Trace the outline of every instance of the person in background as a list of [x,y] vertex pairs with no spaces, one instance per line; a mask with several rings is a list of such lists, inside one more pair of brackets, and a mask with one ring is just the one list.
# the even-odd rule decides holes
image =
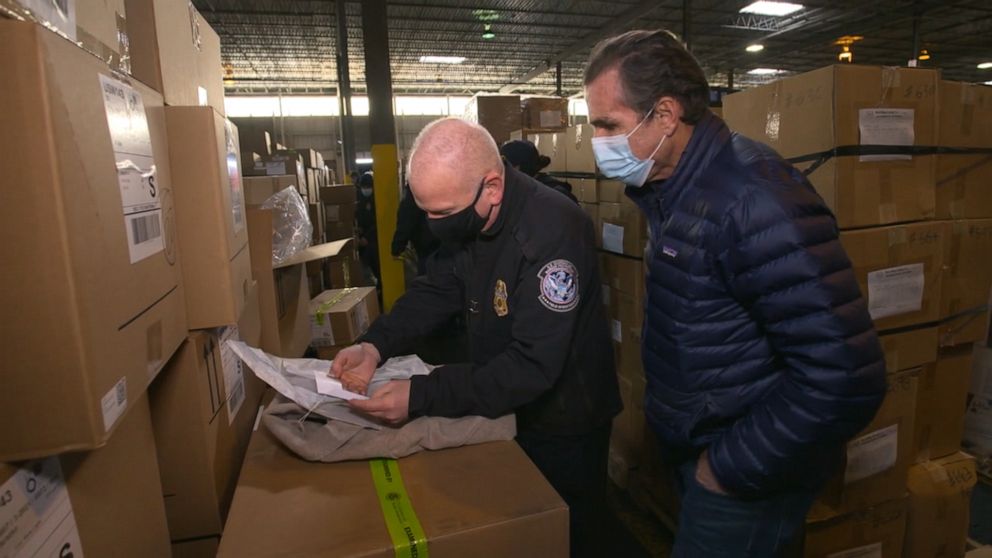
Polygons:
[[559,180],[541,171],[550,164],[550,160],[547,156],[541,155],[533,143],[526,140],[511,140],[503,144],[500,151],[505,160],[516,169],[534,178],[541,183],[566,196],[574,202],[579,202],[572,192],[572,186],[567,182]]
[[870,422],[886,394],[886,369],[879,340],[839,234],[835,217],[802,173],[768,147],[735,133],[708,109],[709,87],[698,61],[666,30],[637,30],[608,39],[594,47],[584,77],[594,152],[601,174],[627,183],[626,194],[643,210],[649,225],[647,293],[642,353],[647,382],[644,407],[647,420],[679,474],[682,502],[673,557],[770,557],[797,554],[807,511],[830,476],[839,470],[847,442]]
[[440,243],[430,231],[427,220],[427,215],[417,204],[407,184],[404,188],[403,197],[400,202],[397,213],[397,223],[391,245],[391,252],[394,257],[400,257],[406,250],[408,245],[412,246],[417,258],[416,267],[418,276],[426,274],[426,267],[428,259],[439,247]]
[[357,229],[356,233],[359,249],[359,256],[362,263],[371,273],[376,284],[379,284],[380,274],[375,204],[373,192],[374,182],[373,175],[371,171],[361,174],[357,181],[356,220]]

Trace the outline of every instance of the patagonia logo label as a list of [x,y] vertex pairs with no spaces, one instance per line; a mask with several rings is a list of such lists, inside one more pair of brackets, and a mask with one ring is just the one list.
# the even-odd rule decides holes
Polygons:
[[678,251],[671,247],[667,246],[663,246],[663,247],[662,251],[664,255],[670,257],[670,258],[674,258],[678,255]]

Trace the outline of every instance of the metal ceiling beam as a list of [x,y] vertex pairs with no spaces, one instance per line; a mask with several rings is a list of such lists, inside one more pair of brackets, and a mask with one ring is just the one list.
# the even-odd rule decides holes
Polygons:
[[620,31],[628,25],[660,7],[662,3],[655,0],[642,0],[641,2],[619,14],[608,24],[600,29],[588,34],[520,76],[514,79],[508,84],[500,89],[500,93],[507,94],[517,90],[523,85],[552,68],[557,63],[582,52],[593,46],[599,41]]

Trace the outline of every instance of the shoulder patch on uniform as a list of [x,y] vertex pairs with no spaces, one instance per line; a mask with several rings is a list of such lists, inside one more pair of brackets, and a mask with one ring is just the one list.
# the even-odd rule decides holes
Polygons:
[[559,259],[550,262],[543,267],[538,275],[540,282],[540,289],[539,300],[547,309],[558,312],[567,312],[575,308],[579,301],[579,293],[578,276],[574,265],[567,260]]

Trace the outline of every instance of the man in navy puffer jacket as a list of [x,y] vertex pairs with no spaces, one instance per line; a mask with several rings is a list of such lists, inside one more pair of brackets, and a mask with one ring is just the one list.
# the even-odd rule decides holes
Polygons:
[[842,462],[844,444],[870,422],[885,395],[885,368],[881,347],[840,238],[834,216],[803,175],[766,146],[730,131],[722,120],[708,110],[708,84],[699,65],[670,32],[659,30],[630,32],[602,42],[593,51],[584,76],[590,121],[595,129],[593,148],[602,174],[627,182],[627,193],[645,213],[650,226],[647,295],[642,353],[647,376],[646,415],[667,456],[678,466],[683,502],[673,556],[779,556],[794,552],[806,514],[818,490]]

